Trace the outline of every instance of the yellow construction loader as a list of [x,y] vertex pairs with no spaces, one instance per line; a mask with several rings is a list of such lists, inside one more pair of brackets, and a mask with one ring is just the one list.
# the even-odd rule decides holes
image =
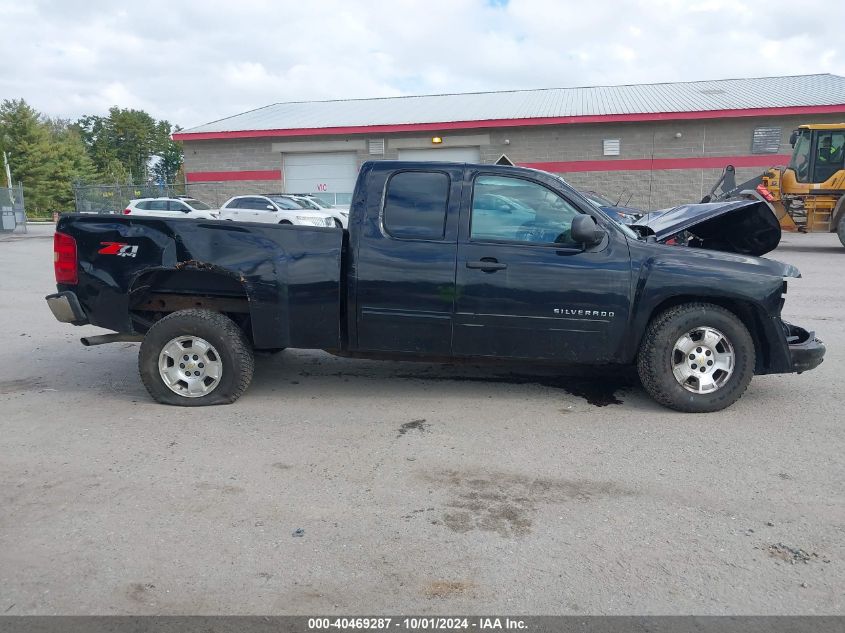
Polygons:
[[719,180],[702,202],[752,197],[767,201],[780,222],[782,230],[804,232],[836,232],[845,247],[845,123],[801,125],[789,136],[793,151],[789,164],[785,167],[772,167],[759,176],[736,186],[734,166],[728,165]]

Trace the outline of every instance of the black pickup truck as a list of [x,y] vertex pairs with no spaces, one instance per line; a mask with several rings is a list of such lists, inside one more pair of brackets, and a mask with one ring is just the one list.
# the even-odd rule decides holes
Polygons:
[[347,356],[398,359],[488,359],[557,364],[636,365],[645,389],[661,404],[685,412],[717,411],[738,400],[755,374],[802,372],[821,364],[825,349],[812,333],[780,319],[789,277],[800,276],[795,267],[755,256],[775,247],[781,235],[774,215],[747,202],[681,208],[647,217],[634,228],[617,224],[559,177],[538,170],[490,165],[380,161],[363,164],[354,193],[348,230],[203,220],[67,215],[59,220],[54,245],[58,292],[46,298],[58,321],[100,326],[116,333],[82,339],[87,344],[138,339],[140,376],[152,397],[163,403],[188,406],[231,403],[247,389],[253,374],[253,350],[309,348]]

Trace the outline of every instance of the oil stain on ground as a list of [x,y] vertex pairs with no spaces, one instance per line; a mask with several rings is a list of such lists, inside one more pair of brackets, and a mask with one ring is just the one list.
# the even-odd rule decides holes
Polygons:
[[[604,369],[599,368],[592,371],[589,377],[584,377],[583,372],[588,370],[582,369],[577,376],[554,374],[539,374],[521,372],[495,373],[485,373],[481,366],[475,368],[481,373],[475,375],[453,372],[461,365],[449,365],[436,371],[429,370],[391,373],[391,378],[410,380],[445,381],[529,385],[533,384],[563,390],[574,396],[584,398],[588,403],[599,407],[622,404],[620,394],[637,387],[638,381],[632,372],[622,372],[617,368]],[[379,373],[355,372],[318,372],[302,371],[298,374],[303,377],[342,377],[345,381],[351,378],[380,378]]]
[[494,532],[505,538],[525,536],[531,532],[535,515],[541,505],[576,503],[586,503],[597,497],[617,497],[632,496],[634,492],[615,483],[602,481],[536,478],[502,472],[478,473],[450,471],[423,474],[428,483],[447,488],[449,496],[441,522],[437,521],[453,532],[464,533],[476,530]]
[[141,583],[138,582],[134,583],[130,583],[127,589],[127,597],[136,602],[146,603],[154,597],[150,593],[155,589],[155,585],[151,583]]
[[396,374],[397,378],[466,382],[501,383],[521,385],[532,384],[561,389],[572,395],[583,398],[592,405],[601,407],[613,404],[617,405],[622,404],[622,400],[618,397],[617,392],[623,392],[633,387],[636,383],[631,377],[616,375],[598,377],[589,379],[567,376],[545,375],[531,375],[512,373],[481,376],[455,375],[435,375],[427,373],[422,375],[412,374]]
[[417,419],[401,424],[399,428],[397,437],[400,437],[413,430],[423,433],[428,431],[428,426],[425,419]]

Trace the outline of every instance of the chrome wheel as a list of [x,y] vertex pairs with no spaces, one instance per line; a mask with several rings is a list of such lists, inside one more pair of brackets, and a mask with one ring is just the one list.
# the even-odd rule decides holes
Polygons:
[[672,370],[676,381],[688,391],[698,394],[712,393],[724,386],[730,378],[734,370],[735,362],[734,348],[726,336],[720,331],[710,327],[698,327],[681,336],[674,345],[672,356]]
[[221,358],[216,349],[207,341],[199,337],[187,335],[171,339],[161,350],[158,363],[159,373],[165,385],[173,392],[183,397],[196,398],[209,394],[219,385],[223,369]]

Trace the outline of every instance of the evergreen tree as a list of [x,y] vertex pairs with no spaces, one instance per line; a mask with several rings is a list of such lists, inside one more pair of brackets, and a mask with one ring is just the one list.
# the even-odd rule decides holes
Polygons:
[[156,120],[143,110],[123,109],[115,106],[110,109],[107,117],[92,115],[82,117],[76,124],[97,170],[105,182],[121,182],[146,183],[162,175],[169,183],[178,170],[182,160],[181,148],[170,139],[172,128],[169,122]]
[[24,195],[27,210],[36,213],[73,210],[73,183],[79,181],[90,181],[95,177],[95,171],[79,135],[66,121],[45,119],[33,108],[22,100],[5,100],[0,107],[0,148],[8,153],[13,182],[22,182],[24,186]]

